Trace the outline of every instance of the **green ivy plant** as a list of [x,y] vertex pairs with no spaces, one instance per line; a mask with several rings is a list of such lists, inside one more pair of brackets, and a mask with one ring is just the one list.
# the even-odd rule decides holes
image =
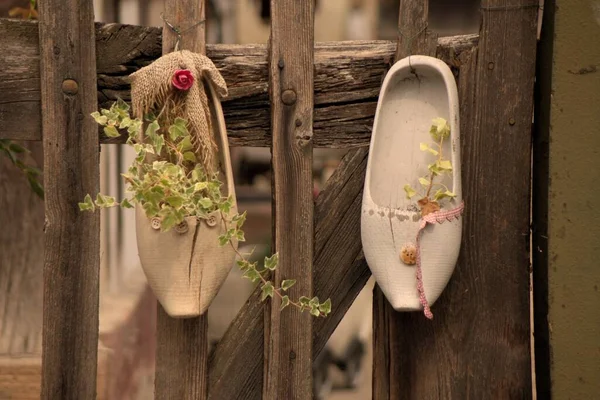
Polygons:
[[[427,152],[435,157],[435,161],[428,165],[428,174],[418,179],[420,186],[420,190],[415,189],[408,183],[404,187],[408,199],[419,196],[418,204],[422,215],[423,216],[440,210],[440,202],[445,199],[450,199],[456,196],[448,187],[440,182],[435,182],[435,179],[445,174],[452,175],[452,165],[451,161],[443,157],[443,142],[450,137],[450,127],[444,118],[435,118],[430,128],[429,133],[434,142],[430,144],[426,143],[420,143],[420,150]],[[434,188],[436,188],[435,193],[431,194]]]
[[[321,303],[317,297],[310,298],[303,296],[296,301],[290,299],[286,293],[297,281],[293,279],[285,279],[278,288],[269,279],[270,273],[277,268],[279,258],[277,253],[265,258],[263,266],[248,260],[252,254],[241,254],[234,245],[234,239],[240,242],[245,240],[242,228],[246,218],[246,213],[230,215],[234,199],[222,196],[221,188],[222,184],[216,175],[208,175],[201,163],[197,162],[186,120],[177,117],[171,126],[164,128],[159,125],[159,117],[152,115],[145,116],[143,121],[130,115],[128,104],[119,99],[109,108],[91,114],[95,121],[103,127],[105,135],[109,137],[120,137],[119,130],[126,130],[128,135],[126,143],[134,149],[136,156],[127,173],[121,175],[128,186],[127,190],[130,196],[118,201],[114,197],[98,194],[94,200],[89,193],[79,205],[80,211],[87,211],[118,206],[125,208],[142,207],[148,218],[158,217],[162,218],[161,231],[168,231],[183,221],[185,217],[207,218],[211,213],[219,212],[226,227],[226,233],[218,238],[220,246],[231,245],[235,250],[238,256],[237,264],[244,273],[244,277],[261,285],[263,301],[277,295],[281,300],[281,310],[290,305],[297,307],[301,311],[308,311],[314,316],[327,316],[331,310],[331,299]],[[154,161],[148,162],[151,157]]]
[[27,149],[7,139],[0,139],[0,153],[5,154],[15,167],[16,167],[23,172],[33,192],[39,196],[42,200],[44,197],[44,192],[43,187],[39,179],[41,174],[40,170],[32,166],[25,164],[21,158],[25,154],[30,153]]

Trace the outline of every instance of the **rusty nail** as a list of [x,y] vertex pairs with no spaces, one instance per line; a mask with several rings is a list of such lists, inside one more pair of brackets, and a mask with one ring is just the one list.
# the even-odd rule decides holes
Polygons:
[[62,84],[62,89],[63,93],[70,95],[74,95],[77,94],[78,90],[78,85],[76,81],[72,79],[65,79]]
[[284,65],[284,61],[283,59],[279,59],[278,63],[278,67],[281,69],[283,69],[285,64]]
[[488,68],[489,70],[493,70],[494,68],[494,64],[493,62],[489,62],[488,64]]
[[296,358],[296,354],[292,349],[289,354],[290,359],[294,359]]
[[291,89],[287,89],[282,92],[281,98],[282,102],[286,105],[292,105],[296,103],[297,96],[295,91]]
[[509,120],[509,124],[512,126],[513,124],[514,126],[516,122],[514,118],[510,118]]
[[296,127],[300,127],[302,124],[302,122],[299,118],[295,120],[295,123]]

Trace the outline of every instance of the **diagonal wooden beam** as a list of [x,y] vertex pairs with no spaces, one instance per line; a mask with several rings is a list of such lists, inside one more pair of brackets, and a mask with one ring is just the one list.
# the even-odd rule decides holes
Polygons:
[[[389,41],[350,41],[345,42],[317,43],[315,47],[314,100],[315,101],[313,146],[345,148],[368,146],[378,93],[384,74],[394,58],[396,43]],[[228,84],[230,95],[223,104],[231,146],[270,146],[270,112],[269,107],[267,50],[265,45],[207,45],[207,54],[219,68]],[[0,19],[0,49],[5,50],[0,60],[0,137],[25,140],[40,140],[39,47],[37,22]],[[98,88],[99,106],[107,106],[119,97],[129,99],[128,75],[161,55],[161,29],[117,24],[96,24]],[[472,48],[477,42],[477,34],[438,39],[437,56],[453,66],[458,66],[461,53]],[[101,143],[122,143],[124,139],[114,141],[101,135]]]
[[[348,152],[315,203],[315,237],[313,267],[313,292],[321,298],[331,297],[333,305],[332,312],[328,317],[313,320],[313,360],[317,358],[335,328],[370,277],[370,273],[362,255],[362,248],[360,240],[360,209],[367,156],[367,149],[355,149]],[[209,398],[214,400],[225,399],[260,399],[262,393],[263,373],[263,327],[264,309],[260,301],[260,289],[256,289],[229,328],[216,348],[209,362]]]

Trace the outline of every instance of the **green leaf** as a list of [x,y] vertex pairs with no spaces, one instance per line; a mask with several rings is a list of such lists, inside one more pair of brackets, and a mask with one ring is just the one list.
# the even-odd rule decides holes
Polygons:
[[311,307],[310,314],[316,317],[320,316],[320,312],[318,306],[319,305],[312,305]]
[[245,241],[245,237],[244,232],[240,230],[236,230],[235,236],[238,241],[240,242],[244,242]]
[[452,198],[456,197],[456,194],[448,190],[444,191],[441,189],[440,189],[435,193],[434,197],[434,201],[438,201],[443,199],[446,198]]
[[127,198],[125,198],[120,202],[120,206],[123,208],[132,208],[134,207]]
[[195,192],[199,192],[205,190],[208,186],[209,185],[205,182],[199,182],[194,185],[194,190]]
[[265,268],[266,268],[272,271],[276,269],[278,264],[279,258],[278,253],[274,253],[271,257],[265,257],[264,262]]
[[241,214],[237,214],[237,215],[233,217],[232,222],[234,222],[239,230],[243,225],[245,223],[247,212],[245,211]]
[[440,170],[448,171],[452,171],[452,165],[450,161],[448,160],[440,160],[442,161],[438,161],[438,166]]
[[179,151],[183,153],[192,149],[193,147],[189,136],[186,136],[178,143],[177,148]]
[[304,307],[309,307],[310,300],[309,298],[305,296],[301,296],[299,299],[299,303]]
[[213,201],[209,198],[205,197],[199,200],[199,204],[204,208],[206,209],[210,209],[213,205]]
[[145,133],[147,137],[151,138],[151,139],[155,137],[156,136],[156,132],[158,131],[160,127],[157,121],[155,120],[148,125],[148,126]]
[[178,117],[177,117],[174,122],[175,123],[168,128],[169,135],[172,141],[176,141],[177,139],[185,136],[190,134],[189,133],[187,127],[186,128],[187,121],[182,118]]
[[430,185],[430,181],[427,179],[423,177],[420,177],[418,180],[421,185],[426,187]]
[[27,152],[27,150],[23,147],[15,143],[13,143],[11,142],[8,146],[9,150],[15,153],[19,154]]
[[183,157],[185,161],[189,161],[194,163],[198,162],[194,153],[190,151],[188,151],[183,154]]
[[432,138],[438,142],[443,138],[449,137],[450,133],[450,128],[447,122],[444,118],[434,118],[430,130],[430,134]]
[[408,184],[407,183],[404,187],[404,192],[405,190],[408,199],[409,199],[416,195],[418,193]]
[[256,269],[252,268],[248,268],[242,276],[249,279],[254,283],[260,280],[260,275]]
[[162,135],[156,135],[151,139],[153,140],[153,144],[156,154],[160,154],[165,143],[164,138]]
[[269,280],[268,282],[264,284],[261,288],[262,293],[261,296],[261,301],[263,301],[267,298],[269,297],[273,297],[274,292],[274,288],[272,283]]
[[282,310],[290,304],[290,301],[288,296],[286,295],[282,297],[281,302],[280,310]]
[[161,231],[167,231],[171,229],[173,227],[181,222],[182,221],[177,218],[177,215],[173,212],[166,214],[161,222]]
[[98,124],[103,126],[107,124],[108,120],[108,119],[106,116],[102,115],[97,111],[95,113],[94,111],[91,115]]
[[97,194],[96,200],[95,202],[97,207],[102,208],[107,208],[112,207],[117,205],[117,203],[114,197],[110,196],[106,196],[99,193],[100,194]]
[[437,160],[435,163],[431,164],[428,165],[428,170],[434,174],[434,176],[437,175],[439,175],[443,172],[439,167]]
[[290,288],[295,285],[296,281],[297,280],[291,279],[286,279],[288,280],[283,280],[281,284],[281,288],[285,291],[286,291]]
[[118,131],[115,126],[110,125],[104,127],[104,132],[107,137],[115,138],[116,137],[120,137],[120,135]]
[[126,117],[120,122],[119,126],[119,130],[120,129],[128,128],[131,125],[133,121],[129,118],[131,117]]
[[90,195],[88,194],[84,197],[84,202],[82,202],[78,203],[80,211],[94,211],[95,207],[92,199]]
[[166,197],[165,201],[169,204],[176,209],[180,209],[183,206],[184,200],[181,196],[173,195],[174,196],[170,196]]
[[220,235],[218,239],[219,241],[220,246],[224,246],[225,245],[229,242],[230,238],[226,235]]
[[318,296],[317,298],[316,296],[311,299],[310,298],[309,305],[309,306],[314,307],[312,306],[317,306],[319,305],[319,301]]
[[331,311],[331,300],[329,297],[325,302],[320,304],[319,307],[319,311],[321,311],[326,317]]
[[423,151],[427,151],[436,156],[439,154],[438,151],[430,147],[428,144],[424,143],[420,143],[420,150]]

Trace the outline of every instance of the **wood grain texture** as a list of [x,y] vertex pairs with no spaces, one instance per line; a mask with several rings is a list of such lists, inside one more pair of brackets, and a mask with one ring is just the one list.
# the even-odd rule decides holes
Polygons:
[[[313,271],[314,294],[324,299],[331,297],[333,305],[331,314],[326,318],[312,319],[313,329],[313,360],[318,357],[325,344],[347,311],[370,277],[370,273],[361,251],[360,232],[360,209],[367,157],[367,148],[350,150],[343,158],[341,163],[318,196],[315,206],[315,237]],[[256,289],[250,297],[221,340],[210,360],[209,398],[216,400],[224,399],[251,400],[262,398],[263,368],[263,324],[264,308],[260,302],[260,289]]]
[[[529,338],[529,204],[530,150],[537,9],[510,9],[483,12],[479,49],[461,56],[459,91],[461,117],[461,145],[465,206],[461,254],[453,278],[433,308],[435,319],[429,322],[419,313],[404,313],[393,316],[382,309],[383,297],[377,292],[374,301],[375,370],[374,399],[463,399],[472,398],[531,399],[531,382]],[[483,7],[510,6],[527,2],[483,1]]]
[[81,213],[77,205],[88,193],[93,195],[99,191],[99,144],[96,139],[97,125],[88,115],[97,109],[94,17],[92,1],[69,1],[49,0],[39,4],[40,20],[39,28],[42,122],[45,180],[45,239],[42,380],[41,399],[96,399],[97,349],[98,345],[100,228],[99,213]]
[[[292,300],[304,295],[312,299],[313,228],[314,202],[313,198],[312,149],[314,93],[314,1],[271,0],[271,34],[269,46],[270,67],[269,86],[272,116],[272,143],[273,243],[274,249],[279,255],[279,265],[272,275],[273,284],[279,288],[283,279],[296,279],[296,284],[287,292]],[[281,312],[281,300],[276,295],[265,305],[263,399],[312,400],[312,316],[293,307]]]
[[[206,314],[194,318],[184,319],[174,319],[165,312],[162,306],[157,304],[157,338],[155,384],[155,400],[202,400],[207,398],[208,390],[208,320]],[[182,36],[178,48],[201,53],[205,53],[205,32],[203,24],[190,28],[198,22],[204,19],[204,0],[179,0],[175,1],[165,1],[165,8],[164,17],[169,23],[185,32]],[[163,39],[163,54],[173,51],[178,36],[165,25]]]
[[[383,77],[395,57],[396,44],[389,41],[351,41],[345,42],[318,43],[315,47],[314,100],[313,146],[344,148],[367,146],[379,91]],[[264,45],[207,45],[207,54],[220,70],[228,84],[229,95],[223,104],[231,146],[259,146],[266,147],[271,146],[267,51]],[[7,48],[6,56],[0,59],[0,133],[2,137],[29,140],[40,139],[39,84],[37,22],[0,20],[0,48]],[[109,106],[118,97],[130,99],[127,75],[161,56],[161,29],[113,24],[96,24],[97,46],[98,98],[101,107]],[[456,68],[461,54],[477,43],[477,34],[438,39],[437,56]],[[123,143],[125,139],[111,140],[101,135],[102,143]]]
[[[44,202],[31,189],[24,174],[2,154],[0,158],[0,226],[5,228],[0,230],[0,355],[41,354],[42,344],[43,269],[44,261],[43,247],[44,243],[43,223],[44,219]],[[31,155],[23,159],[26,164],[39,167],[43,166],[42,142],[31,143],[19,143],[29,148]],[[39,386],[36,393],[39,397]]]

